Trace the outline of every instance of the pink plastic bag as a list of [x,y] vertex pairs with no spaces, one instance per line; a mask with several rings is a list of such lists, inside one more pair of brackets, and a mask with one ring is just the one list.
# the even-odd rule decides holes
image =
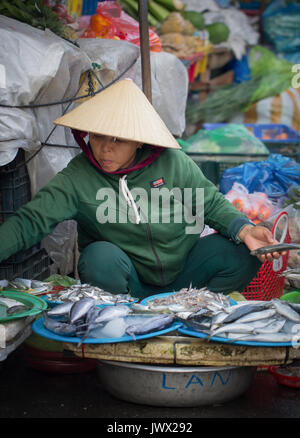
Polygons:
[[[97,13],[91,17],[90,25],[86,32],[81,36],[88,38],[109,38],[125,40],[139,46],[140,42],[139,23],[123,11],[121,5],[113,1],[106,1],[98,4]],[[149,29],[149,45],[151,51],[160,52],[162,49],[161,41],[158,35],[151,29]]]
[[266,194],[261,192],[255,192],[250,195],[248,191],[241,183],[234,183],[232,188],[225,196],[232,204],[237,210],[243,213],[251,220],[255,223],[258,223],[265,220],[269,218],[274,211],[274,207],[272,203],[268,198]]

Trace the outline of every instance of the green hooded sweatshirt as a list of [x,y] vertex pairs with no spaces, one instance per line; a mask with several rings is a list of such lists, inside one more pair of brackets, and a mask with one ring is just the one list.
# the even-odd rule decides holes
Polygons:
[[[198,239],[205,224],[238,243],[237,235],[242,227],[250,222],[246,216],[242,215],[226,200],[213,183],[206,179],[197,165],[183,152],[179,150],[166,149],[150,164],[143,168],[129,172],[124,180],[124,175],[104,173],[95,167],[83,153],[79,154],[60,172],[34,196],[32,200],[20,209],[0,227],[0,261],[21,250],[29,248],[36,244],[53,231],[56,225],[62,221],[72,219],[76,221],[78,226],[78,243],[80,253],[89,244],[96,241],[107,241],[116,245],[126,252],[132,261],[141,280],[145,283],[164,286],[172,282],[183,268],[187,255]],[[168,195],[173,188],[176,195],[163,198],[163,192]],[[142,151],[140,159],[144,158],[149,151]],[[136,202],[130,201],[131,194]]]

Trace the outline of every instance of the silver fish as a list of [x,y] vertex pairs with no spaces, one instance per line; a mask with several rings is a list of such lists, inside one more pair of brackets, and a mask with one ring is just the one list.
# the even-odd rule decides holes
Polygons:
[[291,268],[287,269],[280,274],[278,275],[283,276],[287,276],[295,274],[296,275],[300,275],[300,268]]
[[184,312],[180,312],[176,313],[176,318],[180,319],[181,320],[185,320],[189,318],[192,313],[191,311],[182,311]]
[[224,312],[219,312],[213,316],[212,317],[212,328],[215,327],[215,328],[219,326],[223,323],[224,319],[227,318],[228,314],[227,312],[223,311]]
[[136,335],[141,335],[146,334],[150,332],[161,330],[169,326],[174,320],[174,315],[159,315],[161,316],[156,316],[148,318],[146,318],[145,323],[135,324],[133,324],[127,327],[125,333],[135,338]]
[[253,312],[244,316],[240,318],[235,322],[239,323],[249,323],[253,321],[260,320],[268,318],[270,318],[276,314],[276,310],[274,309],[269,309],[260,311],[256,312]]
[[239,319],[244,316],[254,311],[258,312],[264,310],[265,310],[265,304],[253,304],[249,303],[248,305],[234,306],[232,306],[232,310],[229,314],[223,321],[223,323],[229,323]]
[[25,305],[19,304],[21,305],[12,306],[8,308],[7,313],[9,315],[13,315],[19,313],[24,312],[30,309],[31,308]]
[[78,320],[85,316],[88,311],[95,303],[94,299],[92,298],[84,298],[76,302],[75,302],[71,308],[70,313],[70,323],[72,324]]
[[299,322],[300,324],[300,316],[296,311],[292,309],[288,302],[279,300],[280,299],[273,299],[272,302],[277,312],[281,315],[290,320],[294,322]]
[[289,306],[298,313],[300,313],[300,303],[293,303],[289,302]]
[[[95,321],[101,312],[103,310],[101,309],[95,305],[94,304],[88,311],[86,315],[85,322],[84,324],[78,326],[76,331],[76,335],[82,337],[81,341],[79,342],[78,347],[80,347],[83,342],[88,336],[90,333],[98,324],[95,324]],[[83,327],[85,327],[83,330],[79,330]]]
[[282,330],[283,326],[284,326],[286,321],[285,319],[280,319],[282,320],[277,320],[272,323],[268,324],[264,327],[256,328],[254,332],[256,334],[257,334],[276,333]]
[[64,303],[57,305],[51,309],[47,311],[47,315],[51,317],[66,315],[69,315],[71,309],[74,304],[75,303],[69,302],[65,302],[67,303]]
[[211,337],[224,333],[228,332],[235,333],[251,333],[255,330],[253,326],[249,324],[244,324],[235,322],[231,324],[227,324],[215,330],[210,333],[210,337]]
[[278,244],[270,245],[258,248],[250,252],[251,255],[261,255],[269,253],[280,252],[294,250],[299,250],[300,248],[300,244],[290,243],[280,243]]
[[11,281],[10,282],[10,283],[13,287],[24,290],[29,289],[31,289],[31,280],[29,279],[17,278]]
[[76,326],[73,324],[66,323],[60,322],[49,317],[45,311],[44,314],[44,319],[43,323],[46,328],[51,331],[57,334],[62,335],[67,335],[72,336],[75,334],[76,330]]
[[289,320],[288,319],[285,323],[283,328],[282,331],[286,333],[299,333],[300,331],[300,324],[298,324]]
[[196,331],[207,333],[210,334],[211,322],[210,318],[208,318],[204,317],[201,321],[196,320],[187,318],[188,319],[181,319],[179,316],[179,321],[183,322],[186,326]]
[[117,318],[128,315],[130,312],[130,307],[125,305],[119,304],[121,305],[109,306],[105,307],[101,310],[96,318],[95,317],[94,323],[97,324],[102,324],[107,322],[115,318]]

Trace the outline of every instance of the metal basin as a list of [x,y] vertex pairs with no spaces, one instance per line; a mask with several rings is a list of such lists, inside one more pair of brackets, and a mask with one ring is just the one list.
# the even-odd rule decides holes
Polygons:
[[152,365],[146,365],[123,362],[99,360],[97,364],[97,371],[104,388],[113,396],[126,401],[153,406],[176,407],[189,407],[207,405],[226,402],[238,397],[244,393],[252,383],[257,367],[195,367]]

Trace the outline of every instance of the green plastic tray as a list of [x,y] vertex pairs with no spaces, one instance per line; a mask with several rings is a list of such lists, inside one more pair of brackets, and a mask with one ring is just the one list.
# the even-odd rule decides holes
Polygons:
[[25,292],[5,291],[0,291],[0,297],[10,298],[20,302],[25,305],[29,307],[29,310],[24,311],[19,313],[15,315],[11,315],[0,318],[0,323],[14,321],[12,320],[18,319],[29,316],[37,315],[47,308],[47,304],[41,297],[33,296]]

